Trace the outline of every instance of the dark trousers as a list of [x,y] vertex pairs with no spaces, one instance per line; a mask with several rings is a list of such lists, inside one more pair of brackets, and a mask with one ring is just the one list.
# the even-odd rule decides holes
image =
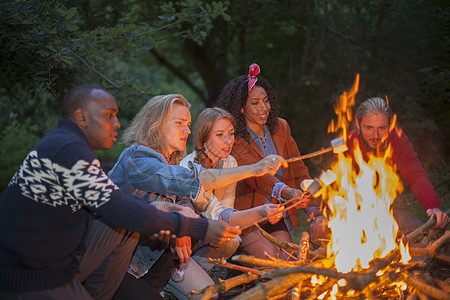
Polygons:
[[80,273],[76,274],[73,280],[65,285],[54,289],[23,293],[10,293],[0,292],[0,299],[16,300],[41,299],[45,300],[49,299],[60,300],[86,300],[99,299],[110,300],[113,296],[121,283],[126,272],[133,252],[137,244],[139,234],[127,231],[123,229],[108,226],[98,220],[94,220],[86,242],[86,252],[80,257]]
[[138,279],[131,274],[127,273],[114,298],[114,300],[124,300],[133,299],[137,300],[154,299],[163,299],[160,294],[164,286],[170,278],[173,270],[177,267],[169,247],[168,247],[144,276]]

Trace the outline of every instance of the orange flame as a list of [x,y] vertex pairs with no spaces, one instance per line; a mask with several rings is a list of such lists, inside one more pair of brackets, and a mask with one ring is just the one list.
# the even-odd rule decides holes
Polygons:
[[[322,196],[331,212],[329,219],[329,226],[331,230],[331,239],[328,245],[327,252],[329,257],[334,257],[336,269],[341,272],[347,272],[360,270],[369,267],[369,262],[375,258],[385,257],[389,252],[397,247],[396,238],[398,226],[393,217],[393,212],[391,206],[397,195],[404,189],[395,167],[391,166],[388,162],[392,156],[392,151],[389,145],[382,157],[377,157],[370,155],[365,159],[358,145],[354,145],[350,153],[339,153],[331,167],[337,178],[336,182],[326,188]],[[341,129],[342,137],[347,138],[347,128],[352,119],[352,108],[355,103],[355,97],[359,87],[359,74],[358,74],[350,91],[341,95],[335,108],[337,119],[336,125],[333,120],[328,127],[328,132],[336,132]],[[396,121],[395,115],[389,131],[394,130]]]

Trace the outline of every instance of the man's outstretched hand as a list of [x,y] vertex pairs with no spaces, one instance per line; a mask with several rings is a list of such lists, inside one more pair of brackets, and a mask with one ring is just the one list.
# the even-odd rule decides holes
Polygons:
[[438,229],[445,229],[449,223],[450,221],[448,215],[443,212],[438,208],[431,208],[433,209],[429,209],[426,211],[428,216],[431,217],[433,216],[431,215],[435,215],[436,219],[436,224],[434,227]]
[[232,226],[222,221],[214,220],[208,220],[208,227],[205,239],[207,241],[214,244],[221,244],[225,242],[234,239],[238,235],[243,232],[237,227]]

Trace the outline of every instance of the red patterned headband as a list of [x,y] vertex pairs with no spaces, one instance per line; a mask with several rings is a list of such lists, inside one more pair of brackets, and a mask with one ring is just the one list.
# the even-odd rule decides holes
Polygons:
[[257,80],[257,75],[259,75],[260,71],[260,70],[259,66],[255,63],[254,63],[249,66],[248,82],[248,91],[251,91],[253,87],[254,87]]

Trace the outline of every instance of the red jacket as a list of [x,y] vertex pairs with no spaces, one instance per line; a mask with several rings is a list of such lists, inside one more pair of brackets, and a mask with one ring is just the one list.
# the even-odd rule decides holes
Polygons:
[[[266,195],[271,195],[273,185],[280,180],[271,175],[265,175],[260,177],[253,177],[239,182],[237,186],[235,208],[239,210],[243,210],[265,204],[265,199]],[[290,128],[285,119],[278,118],[278,128],[272,136],[273,141],[279,155],[286,159],[300,155],[297,145],[291,134]],[[239,165],[246,165],[255,163],[263,159],[263,155],[256,143],[252,140],[249,142],[242,138],[238,137],[233,147],[231,154],[237,161]],[[301,160],[289,164],[289,167],[283,170],[282,182],[286,183],[290,187],[299,189],[301,181],[305,179],[310,178],[308,169]],[[294,208],[288,211],[292,224],[296,229],[299,225],[297,209]],[[273,203],[277,203],[275,199],[271,199]]]
[[[395,129],[388,134],[387,143],[390,144],[393,151],[392,161],[397,167],[400,176],[406,183],[410,185],[411,189],[425,210],[432,208],[440,208],[440,201],[436,193],[426,172],[422,166],[420,161],[408,137],[402,132],[402,131]],[[347,144],[349,149],[353,149],[358,143],[365,159],[367,159],[367,153],[369,150],[364,143],[361,142],[361,139],[356,130],[352,130],[348,134]]]

